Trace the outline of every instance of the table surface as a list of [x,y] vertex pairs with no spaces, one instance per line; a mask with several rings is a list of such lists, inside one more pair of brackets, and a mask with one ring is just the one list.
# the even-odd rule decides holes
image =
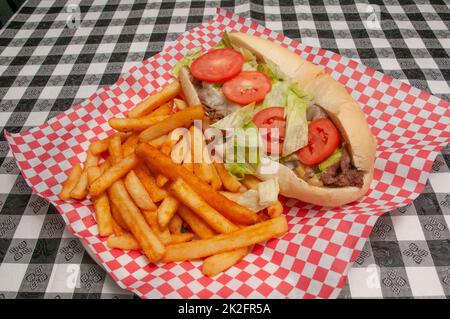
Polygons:
[[[0,191],[0,298],[136,298],[132,293],[121,289],[86,253],[80,241],[67,230],[62,219],[49,203],[33,194],[21,176],[3,136],[3,131],[20,132],[44,123],[48,119],[84,100],[99,88],[113,83],[132,66],[162,50],[165,44],[173,40],[182,32],[210,19],[219,5],[306,44],[327,49],[349,57],[449,101],[450,59],[450,8],[445,2],[403,1],[384,1],[386,5],[368,5],[366,1],[320,1],[315,6],[303,1],[263,1],[258,0],[248,1],[171,1],[157,2],[116,0],[76,1],[45,1],[29,0],[0,32]],[[436,159],[424,193],[408,206],[386,214],[379,219],[366,245],[354,264],[340,298],[372,297],[376,298],[427,297],[450,297],[450,149],[448,145]]]

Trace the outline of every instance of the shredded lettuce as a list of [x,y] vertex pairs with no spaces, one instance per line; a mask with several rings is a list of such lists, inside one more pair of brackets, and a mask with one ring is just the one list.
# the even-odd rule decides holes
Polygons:
[[184,57],[176,63],[172,70],[172,74],[176,77],[178,77],[180,69],[185,66],[191,67],[190,66],[195,59],[196,59],[203,54],[200,48],[195,48],[191,50]]
[[252,103],[248,105],[240,108],[236,111],[230,114],[218,121],[210,125],[215,128],[223,130],[233,128],[239,128],[244,126],[248,124],[251,120],[254,114],[255,105],[256,104]]
[[252,175],[256,173],[256,169],[251,165],[247,163],[225,163],[224,165],[228,172],[232,174],[238,179],[242,179],[248,174]]
[[271,91],[267,94],[262,104],[263,107],[272,106],[287,106],[287,98],[289,94],[289,91],[291,91],[297,95],[301,99],[305,98],[309,99],[310,95],[299,88],[289,80],[285,74],[283,74],[277,65],[270,61],[266,61],[266,63],[259,63],[257,70],[258,71],[267,75],[270,79],[272,83],[272,87]]
[[256,126],[251,122],[243,127],[230,130],[226,133],[232,133],[231,135],[227,135],[227,139],[225,143],[225,155],[224,157],[225,167],[228,171],[239,179],[243,178],[248,174],[252,175],[256,173],[256,169],[260,162],[260,158],[263,153],[263,141]]
[[212,83],[212,88],[219,91],[221,88],[223,84],[223,82],[214,82],[216,83]]
[[232,45],[227,32],[224,32],[223,36],[222,37],[221,41],[216,44],[215,49],[228,48],[232,48]]
[[273,68],[269,67],[269,65],[265,63],[259,63],[256,70],[268,76],[272,83],[273,84],[277,83],[279,81],[283,81],[283,78],[278,74],[277,73]]
[[322,172],[326,170],[333,165],[337,163],[341,160],[342,154],[342,150],[343,149],[339,148],[334,152],[326,159],[318,165],[320,171]]
[[291,85],[290,85],[289,89],[294,93],[301,99],[304,99],[309,101],[313,100],[313,96],[309,93],[299,88],[297,85],[293,84]]
[[287,76],[284,74],[276,64],[270,61],[266,61],[265,63],[260,63],[258,66],[258,71],[263,73],[267,75],[271,80],[273,84],[278,82],[280,81],[284,81],[288,80]]
[[276,178],[272,178],[267,180],[266,180],[258,184],[259,200],[259,204],[263,206],[268,206],[274,204],[278,199],[279,190],[279,186],[278,179]]
[[282,155],[287,156],[308,144],[308,126],[306,114],[306,111],[312,98],[311,95],[301,90],[295,85],[290,85],[287,95],[287,104],[285,112],[286,114],[286,128],[285,139],[283,145]]
[[263,140],[256,125],[251,121],[243,127],[241,132],[238,129],[237,133],[236,144],[238,155],[241,158],[243,153],[246,161],[255,166],[259,165],[261,155],[263,154],[264,144]]
[[245,48],[234,48],[238,51],[243,55],[244,59],[244,64],[242,69],[245,71],[256,71],[258,67],[258,63],[256,57],[257,56],[254,56],[252,52]]
[[245,71],[257,71],[258,64],[256,62],[252,63],[254,62],[245,62],[243,65],[242,70]]
[[289,88],[289,82],[285,81],[279,81],[272,85],[272,88],[270,92],[266,95],[264,100],[262,104],[262,107],[280,106],[285,106],[287,103],[287,95]]
[[[226,155],[233,155],[231,156],[227,156],[225,161],[228,162],[247,163],[253,166],[257,166],[260,161],[261,151],[263,148],[263,141],[260,135],[257,127],[251,122],[242,128],[237,128],[232,131],[234,135],[229,138],[227,142],[227,151],[234,151]],[[231,149],[231,145],[233,145]]]
[[281,157],[279,160],[279,161],[284,164],[286,163],[293,162],[298,162],[299,160],[297,154],[293,153],[288,155],[284,157]]
[[259,200],[260,199],[259,192],[255,189],[250,189],[245,192],[241,193],[221,192],[224,196],[233,201],[247,208],[256,213],[257,212],[262,211],[260,210],[264,209],[268,207],[260,205]]
[[272,90],[267,94],[262,104],[255,110],[258,111],[266,107],[275,106],[285,106],[286,128],[285,140],[283,144],[282,156],[284,157],[294,152],[307,144],[308,132],[308,125],[306,115],[306,111],[313,97],[308,93],[298,88],[298,86],[289,82],[289,81],[284,80],[275,82],[272,86]]
[[235,50],[237,50],[243,55],[245,63],[246,62],[255,62],[255,64],[257,60],[255,55],[249,50],[245,48],[238,48]]

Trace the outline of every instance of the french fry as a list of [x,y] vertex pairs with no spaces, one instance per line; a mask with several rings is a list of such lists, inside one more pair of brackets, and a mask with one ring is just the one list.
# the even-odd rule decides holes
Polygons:
[[108,149],[109,153],[109,160],[112,165],[114,165],[120,162],[123,158],[123,154],[120,136],[116,134],[111,137]]
[[279,216],[281,215],[283,211],[283,207],[280,201],[277,200],[276,202],[267,208],[267,214],[271,217],[269,218],[274,218]]
[[174,103],[179,110],[182,110],[188,107],[187,103],[184,101],[180,99],[174,98]]
[[201,163],[195,163],[194,161],[193,166],[193,170],[194,174],[200,178],[200,179],[209,184],[212,180],[213,178],[213,174],[211,168],[212,167],[208,164],[203,162]]
[[211,186],[213,189],[217,190],[221,189],[222,185],[223,185],[220,177],[215,167],[211,162],[209,165],[211,167],[212,175]]
[[121,236],[128,233],[113,219],[112,220],[112,224],[113,232],[115,236]]
[[89,167],[97,166],[99,161],[99,156],[96,155],[92,153],[88,150],[86,158],[84,164],[84,169],[86,172]]
[[259,218],[260,221],[265,221],[269,219],[270,219],[270,217],[265,210],[261,210],[263,211],[259,211],[257,214]]
[[[108,150],[110,139],[111,141],[112,136],[110,136],[104,139],[95,141],[91,143],[89,147],[89,151],[94,155],[98,155]],[[115,133],[120,136],[122,142],[128,137],[129,133]]]
[[203,239],[212,238],[215,234],[208,224],[199,217],[194,213],[187,207],[183,205],[180,205],[177,214],[187,223],[189,227],[199,238]]
[[97,196],[108,189],[113,183],[117,181],[124,176],[137,165],[139,161],[135,154],[131,154],[116,164],[112,166],[108,169],[99,177],[98,177],[90,187],[90,192],[91,196]]
[[166,251],[162,261],[166,262],[192,260],[201,258],[249,246],[286,233],[288,229],[288,225],[284,216],[280,216],[270,220],[246,227],[230,233],[220,235],[207,239],[166,246]]
[[174,244],[186,242],[190,241],[193,239],[194,235],[193,233],[178,233],[176,234],[171,234],[171,243]]
[[169,230],[167,228],[165,229],[160,231],[159,235],[160,237],[161,242],[165,245],[167,245],[171,243],[172,241],[172,235],[171,235]]
[[163,154],[155,148],[145,143],[140,143],[136,149],[136,154],[146,162],[151,168],[153,170],[164,175],[173,181],[174,181],[181,177],[186,183],[188,183],[195,193],[200,194],[209,205],[217,210],[227,218],[232,221],[237,223],[246,225],[255,223],[258,219],[257,215],[248,209],[230,200],[215,190],[209,185],[183,167],[172,162],[171,159]]
[[147,222],[147,223],[153,231],[153,232],[159,236],[159,234],[161,231],[160,227],[159,229],[158,218],[158,212],[155,210],[144,210],[143,209],[142,214]]
[[169,144],[165,143],[161,146],[160,150],[162,153],[168,156],[169,156],[170,152],[171,152],[171,148]]
[[[98,229],[99,235],[103,237],[111,235],[114,231],[113,226],[113,222],[110,205],[108,197],[106,193],[103,193],[98,196],[92,198]],[[101,175],[101,171],[102,169],[96,166],[90,166],[87,171],[88,181],[90,185]]]
[[162,229],[159,227],[158,220],[157,211],[151,211],[143,210],[142,212],[146,221],[153,231],[164,245],[170,244],[172,240],[170,232],[167,227],[166,229]]
[[160,230],[157,219],[157,212],[154,210],[142,210],[142,214],[144,217],[147,223],[152,229],[154,233],[158,236],[159,236]]
[[159,92],[155,94],[150,96],[146,99],[141,102],[134,108],[128,112],[128,118],[137,118],[147,114],[151,112],[159,106],[168,101],[172,99],[179,94],[181,88],[179,83],[176,79],[175,81],[165,87]]
[[179,178],[174,182],[170,185],[170,189],[176,198],[189,208],[206,222],[211,228],[220,233],[226,233],[234,231],[239,229],[216,210],[206,203],[183,179]]
[[207,183],[211,183],[213,179],[213,173],[212,169],[211,162],[205,148],[205,143],[203,134],[200,129],[195,126],[191,126],[190,130],[189,130],[191,138],[191,157],[193,160],[193,168],[194,174]]
[[248,190],[243,184],[242,186],[239,190],[238,192],[241,193],[243,193],[247,191]]
[[104,192],[103,194],[93,200],[94,208],[95,210],[97,223],[98,227],[99,235],[103,237],[111,235],[113,233],[113,229],[112,220],[109,201],[107,196]]
[[87,195],[88,179],[87,172],[83,170],[77,184],[75,186],[72,190],[70,194],[71,198],[79,200],[83,200],[86,196]]
[[127,191],[123,182],[121,181],[116,181],[108,190],[108,195],[112,202],[117,208],[126,224],[130,229],[131,232],[136,239],[146,256],[152,261],[157,261],[164,255],[165,251],[164,245],[161,242],[157,236],[151,229],[142,215],[139,209],[134,203]]
[[172,161],[178,164],[180,164],[184,162],[188,152],[189,154],[189,158],[191,158],[190,153],[191,153],[190,148],[190,136],[189,131],[186,131],[176,144],[172,147],[170,154]]
[[181,165],[185,168],[185,169],[192,173],[194,172],[193,165],[193,163],[185,162]]
[[178,208],[179,203],[176,199],[170,196],[167,196],[161,203],[157,210],[158,221],[160,228],[161,229],[165,229],[168,225],[170,221],[175,214]]
[[107,138],[95,141],[90,144],[89,149],[92,153],[93,154],[98,155],[104,152],[108,149],[109,145],[110,137]]
[[204,139],[202,131],[197,127],[193,124],[189,129],[190,145],[192,161],[195,163],[202,163],[204,159]]
[[212,277],[224,271],[234,265],[247,255],[248,251],[248,247],[245,247],[225,252],[214,255],[207,258],[203,261],[202,273],[207,276]]
[[171,148],[173,147],[187,134],[188,130],[183,127],[179,127],[171,131],[168,135],[168,140],[164,143],[166,144]]
[[193,166],[193,172],[201,179],[212,186],[213,189],[215,190],[219,189],[222,185],[220,179],[217,174],[214,174],[214,167],[211,162],[210,164],[204,162],[202,163],[194,163]]
[[148,115],[143,117],[135,118],[109,118],[108,122],[110,126],[118,131],[123,132],[131,132],[142,131],[149,127],[165,120],[170,116],[166,115],[152,116]]
[[153,117],[157,116],[170,115],[172,112],[173,114],[173,102],[175,101],[171,100],[173,101],[169,101],[163,104],[149,114],[149,116],[153,116]]
[[168,135],[166,134],[154,139],[148,143],[154,147],[159,148],[167,141],[168,137]]
[[203,239],[212,238],[215,234],[214,232],[205,221],[198,216],[187,207],[181,204],[178,209],[177,213],[186,223],[189,227],[199,238]]
[[83,166],[83,171],[76,186],[71,190],[70,196],[75,199],[81,200],[85,198],[88,192],[88,188],[89,184],[88,178],[87,171],[89,167],[97,166],[99,158],[98,156],[93,154],[89,151],[87,153],[86,159]]
[[167,191],[157,186],[157,185],[154,178],[147,173],[143,166],[139,166],[141,167],[138,167],[134,170],[136,174],[142,183],[149,194],[153,202],[157,203],[161,201],[168,196],[168,195]]
[[243,185],[249,189],[257,189],[258,185],[261,181],[256,177],[252,175],[246,175],[244,179],[241,182]]
[[161,241],[164,245],[169,245],[172,241],[172,235],[169,230],[168,228],[161,230],[160,234],[159,232],[159,237]]
[[92,154],[88,149],[85,161],[83,165],[84,169],[84,171],[88,171],[86,170],[90,167],[94,167],[98,165],[99,160],[99,156]]
[[218,163],[214,162],[214,166],[225,188],[226,189],[231,192],[238,192],[242,185],[237,179],[237,178],[229,173],[225,168],[224,164],[222,163]]
[[130,231],[128,227],[123,219],[121,214],[118,209],[112,202],[110,199],[111,212],[113,219],[117,224],[120,227],[125,231],[128,232]]
[[158,174],[156,178],[156,182],[157,186],[161,188],[165,186],[168,181],[168,178],[161,174]]
[[125,185],[128,192],[138,207],[145,210],[156,210],[157,208],[153,202],[145,187],[140,180],[136,174],[132,169],[127,175],[125,179]]
[[[168,136],[167,140],[162,144],[160,148],[161,152],[167,155],[172,157],[175,147],[180,148],[182,148],[185,134],[188,132],[185,128],[177,128],[173,130],[166,136]],[[180,155],[178,156],[180,156],[179,163],[181,163],[183,158],[184,154]],[[179,151],[184,152],[184,148]]]
[[153,140],[158,137],[164,135],[177,128],[183,126],[190,125],[194,120],[203,118],[204,112],[202,107],[203,106],[200,105],[196,106],[190,107],[173,114],[163,121],[155,124],[146,129],[140,133],[140,141],[144,142],[148,142]]
[[185,155],[182,166],[187,170],[192,173],[194,173],[194,169],[192,157],[191,151],[188,149],[185,153]]
[[138,168],[143,171],[148,175],[153,176],[154,174],[151,170],[148,165],[147,166],[144,161],[144,164],[145,165],[140,165]]
[[107,244],[109,248],[113,249],[115,248],[125,250],[140,250],[141,248],[139,244],[135,238],[130,234],[122,234],[124,235],[116,236],[110,236],[107,240]]
[[71,192],[75,187],[77,185],[80,178],[83,170],[80,164],[81,163],[76,163],[69,174],[67,179],[64,184],[59,196],[61,199],[66,201],[70,199],[70,194]]
[[110,162],[108,158],[105,162],[100,165],[100,175],[104,173],[106,170],[110,168]]
[[139,136],[137,133],[133,133],[135,134],[130,135],[122,145],[123,155],[125,157],[133,153],[135,153],[134,152],[139,140]]
[[168,227],[170,231],[172,234],[176,234],[181,233],[181,229],[183,225],[183,221],[179,215],[177,214],[175,214],[171,219],[169,222]]
[[88,183],[90,185],[101,175],[102,171],[102,167],[105,167],[106,161],[105,164],[101,167],[95,166],[88,167],[87,171]]

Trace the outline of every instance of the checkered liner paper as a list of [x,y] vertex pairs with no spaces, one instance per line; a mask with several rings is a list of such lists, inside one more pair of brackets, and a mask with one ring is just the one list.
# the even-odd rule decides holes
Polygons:
[[[19,134],[5,134],[12,152],[27,182],[37,194],[49,200],[61,213],[70,231],[81,238],[119,285],[145,298],[284,298],[332,298],[337,297],[352,263],[358,256],[378,217],[384,213],[410,203],[424,188],[428,173],[439,150],[450,142],[450,112],[449,103],[332,52],[303,45],[243,18],[220,9],[215,19],[185,33],[163,51],[133,68],[113,85],[99,90],[88,99],[40,126]],[[369,192],[361,201],[330,210],[288,199],[283,199],[290,230],[282,237],[254,246],[251,253],[235,266],[213,278],[202,276],[200,262],[166,263],[151,264],[139,251],[109,250],[105,238],[99,238],[92,206],[88,200],[81,202],[62,202],[57,195],[73,164],[84,160],[88,146],[95,139],[104,138],[113,133],[106,122],[109,118],[127,111],[147,96],[171,80],[170,70],[187,51],[199,45],[207,51],[220,40],[224,31],[239,31],[269,39],[290,49],[309,61],[321,66],[334,78],[343,84],[364,110],[372,130],[378,140],[374,179]]]

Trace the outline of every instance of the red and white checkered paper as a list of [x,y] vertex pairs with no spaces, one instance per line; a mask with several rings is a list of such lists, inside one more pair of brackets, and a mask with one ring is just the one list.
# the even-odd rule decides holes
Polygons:
[[[439,150],[450,142],[450,112],[449,103],[335,53],[303,45],[243,18],[219,9],[215,19],[185,33],[162,52],[134,67],[113,85],[99,90],[83,103],[73,107],[41,126],[19,134],[5,134],[12,152],[27,182],[37,194],[47,199],[58,209],[71,231],[83,240],[121,287],[128,289],[145,298],[332,298],[337,297],[352,263],[358,256],[378,217],[384,213],[407,204],[417,197],[424,188],[433,161]],[[373,132],[378,140],[374,179],[369,192],[361,201],[330,210],[289,199],[283,200],[290,230],[281,238],[256,245],[246,258],[230,269],[214,278],[202,276],[200,262],[166,263],[152,264],[138,251],[127,252],[107,247],[105,239],[98,237],[93,208],[88,200],[81,202],[62,202],[57,196],[73,164],[84,160],[88,146],[93,140],[106,137],[113,132],[106,123],[109,118],[127,111],[147,96],[171,80],[170,69],[187,51],[199,45],[208,50],[219,41],[224,31],[240,31],[269,39],[290,49],[309,61],[321,66],[333,77],[344,85],[363,109]]]

